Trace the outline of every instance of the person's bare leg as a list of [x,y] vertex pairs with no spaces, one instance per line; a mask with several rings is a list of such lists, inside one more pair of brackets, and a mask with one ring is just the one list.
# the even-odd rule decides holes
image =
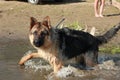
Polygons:
[[94,7],[95,17],[99,17],[98,7],[99,5],[99,0],[95,0],[94,5]]
[[102,17],[103,17],[103,11],[105,3],[105,0],[101,0],[100,9],[100,11],[99,16]]

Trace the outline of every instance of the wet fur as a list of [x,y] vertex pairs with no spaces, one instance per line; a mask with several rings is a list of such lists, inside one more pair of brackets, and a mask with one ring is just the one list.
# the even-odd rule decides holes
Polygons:
[[69,60],[69,59],[77,57],[76,58],[76,59],[79,63],[80,64],[85,68],[83,69],[89,69],[89,67],[92,67],[98,64],[98,55],[99,45],[100,45],[107,42],[109,39],[113,37],[120,28],[120,24],[119,24],[111,29],[107,32],[101,36],[96,36],[96,37],[86,32],[81,31],[77,30],[70,29],[68,28],[64,28],[60,29],[51,27],[50,20],[50,19],[47,15],[42,22],[38,22],[35,18],[31,17],[30,30],[29,37],[31,44],[39,51],[36,53],[32,53],[25,56],[20,60],[19,64],[22,65],[23,65],[25,61],[29,60],[31,58],[35,58],[39,57],[43,58],[48,61],[51,65],[52,67],[53,65],[54,72],[58,72],[62,67],[64,63],[65,60]]

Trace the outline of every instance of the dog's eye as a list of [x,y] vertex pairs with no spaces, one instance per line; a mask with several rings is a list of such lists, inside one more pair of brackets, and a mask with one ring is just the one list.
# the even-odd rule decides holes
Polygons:
[[42,33],[41,31],[41,36],[44,37],[44,36],[49,34],[48,33],[47,31],[43,31]]
[[45,33],[43,32],[42,31],[41,36],[45,36]]
[[36,35],[37,35],[37,31],[34,31],[33,34]]
[[48,31],[46,30],[45,29],[42,33],[42,35],[48,35]]
[[48,31],[46,30],[42,32],[45,34],[48,34]]

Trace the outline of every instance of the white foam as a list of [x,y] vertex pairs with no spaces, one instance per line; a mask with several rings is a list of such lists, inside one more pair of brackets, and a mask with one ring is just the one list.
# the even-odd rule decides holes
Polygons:
[[[87,70],[86,72],[82,70],[76,68],[70,65],[64,67],[59,71],[58,72],[58,73],[50,75],[48,78],[50,78],[47,80],[53,80],[51,79],[55,76],[60,78],[64,78],[73,76],[76,77],[80,77],[87,76],[87,72],[86,74]],[[31,59],[26,62],[25,63],[25,69],[29,69],[30,68],[34,70],[36,73],[36,71],[40,71],[44,70],[48,71],[52,70],[52,68],[47,62],[42,59]],[[98,64],[95,68],[95,70],[99,71],[100,70],[104,70],[102,71],[107,70],[111,70],[109,71],[114,70],[120,70],[120,68],[117,66],[116,66],[114,61],[112,60],[105,61],[105,59],[106,57],[102,58],[101,57],[101,61],[104,62],[102,64]],[[90,70],[90,73],[94,73],[94,70]],[[29,51],[25,54],[28,54],[32,52],[33,51]]]
[[77,69],[78,68],[74,68],[74,67],[69,65],[68,67],[64,67],[59,71],[58,72],[56,75],[58,77],[67,78],[65,77],[73,76],[77,76],[81,77],[84,76],[84,73]]
[[[41,70],[39,71],[46,70],[47,71],[53,69],[51,67],[47,62],[40,58],[41,59],[31,59],[25,62],[25,69],[29,69],[30,68],[35,70],[33,71],[36,71]],[[26,55],[32,53],[32,51],[30,49],[29,51],[24,54]]]
[[104,62],[103,63],[98,65],[99,69],[102,70],[100,69],[112,70],[118,70],[118,68],[115,64],[113,60],[109,60]]

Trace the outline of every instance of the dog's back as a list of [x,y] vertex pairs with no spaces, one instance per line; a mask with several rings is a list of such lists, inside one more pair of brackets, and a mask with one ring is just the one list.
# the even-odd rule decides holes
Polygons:
[[53,38],[55,39],[52,40],[56,40],[57,39],[59,51],[59,54],[61,54],[69,59],[77,56],[83,53],[84,53],[90,49],[93,50],[91,49],[96,49],[97,52],[98,48],[98,45],[96,39],[97,41],[96,37],[95,37],[90,34],[86,32],[75,30],[74,30],[67,28],[64,28],[60,29],[56,29],[55,33],[56,31],[56,33],[52,34],[54,35],[51,36],[56,35],[58,36]]

